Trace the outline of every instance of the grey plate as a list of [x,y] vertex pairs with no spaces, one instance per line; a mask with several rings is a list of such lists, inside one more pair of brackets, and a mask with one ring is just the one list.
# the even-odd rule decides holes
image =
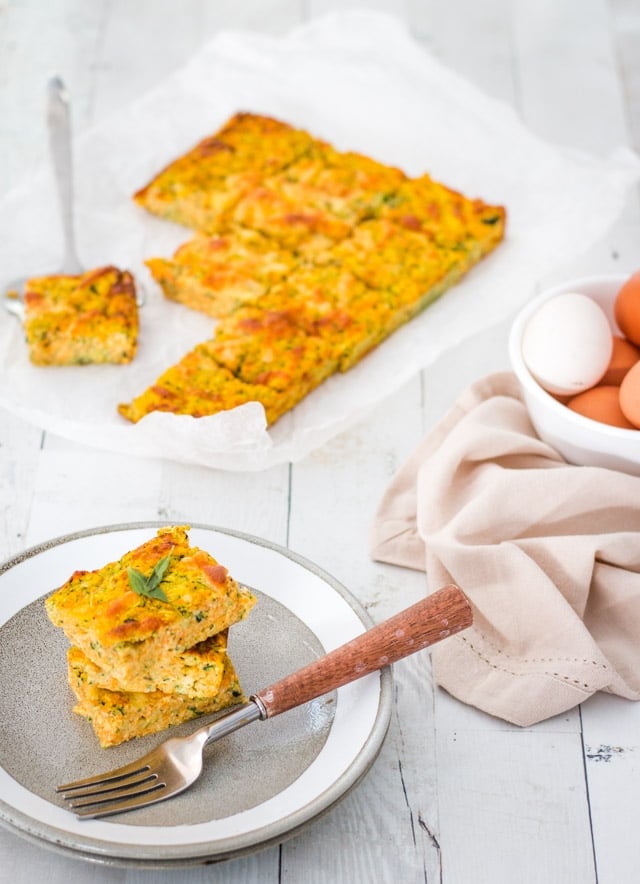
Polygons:
[[[370,768],[382,744],[391,714],[391,673],[386,669],[275,719],[251,725],[208,749],[204,775],[189,791],[169,801],[142,810],[101,821],[78,821],[54,794],[55,784],[126,763],[165,738],[166,734],[154,735],[102,751],[88,723],[72,713],[73,698],[66,684],[66,638],[47,621],[42,598],[66,580],[74,569],[95,569],[149,538],[162,523],[138,523],[101,528],[62,537],[30,549],[0,567],[0,822],[22,835],[57,851],[107,864],[164,867],[222,860],[261,849],[295,833],[342,798]],[[370,627],[369,616],[343,586],[315,565],[285,549],[250,536],[204,525],[193,525],[190,540],[222,561],[237,579],[255,590],[259,601],[248,619],[232,628],[229,650],[246,693],[261,688]],[[176,733],[193,730],[194,723],[175,729]]]

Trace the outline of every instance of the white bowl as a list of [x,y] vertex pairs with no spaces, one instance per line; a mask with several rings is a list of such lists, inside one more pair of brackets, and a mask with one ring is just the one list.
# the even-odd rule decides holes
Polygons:
[[619,470],[635,475],[640,475],[640,430],[618,428],[595,421],[578,414],[556,400],[539,385],[528,370],[522,357],[522,337],[528,321],[542,303],[560,294],[568,292],[580,292],[594,299],[604,310],[611,324],[612,333],[620,334],[613,315],[613,307],[616,295],[630,274],[587,277],[573,280],[545,291],[528,302],[516,317],[510,331],[509,352],[511,365],[519,381],[530,418],[539,437],[554,448],[570,463],[587,466],[600,466]]

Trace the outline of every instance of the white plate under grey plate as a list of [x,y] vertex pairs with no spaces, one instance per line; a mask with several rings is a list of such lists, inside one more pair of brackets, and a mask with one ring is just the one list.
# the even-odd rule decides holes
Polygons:
[[[16,832],[54,850],[106,864],[162,867],[224,860],[268,846],[294,834],[341,799],[369,769],[381,747],[390,719],[392,696],[390,670],[372,674],[325,697],[273,719],[250,725],[207,749],[204,775],[186,793],[148,808],[99,820],[78,820],[54,793],[54,785],[127,763],[164,738],[156,734],[106,750],[100,748],[88,722],[72,713],[73,698],[66,684],[66,638],[47,620],[42,598],[66,580],[75,569],[96,569],[150,538],[161,523],[138,523],[100,528],[59,538],[31,549],[0,566],[0,822]],[[371,625],[368,615],[343,586],[311,562],[263,540],[214,527],[192,525],[191,542],[215,555],[239,581],[255,590],[259,600],[247,620],[231,628],[229,651],[247,694],[265,686],[365,631]],[[176,728],[177,733],[193,730],[194,722]]]

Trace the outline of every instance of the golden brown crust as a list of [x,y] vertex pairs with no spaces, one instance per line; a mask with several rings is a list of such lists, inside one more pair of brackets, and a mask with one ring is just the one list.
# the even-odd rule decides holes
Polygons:
[[[341,152],[301,130],[261,116],[241,113],[217,133],[171,164],[136,198],[151,211],[189,225],[201,233],[178,250],[172,259],[151,258],[147,263],[168,297],[220,318],[213,339],[195,348],[132,402],[119,406],[121,415],[136,422],[154,409],[202,417],[253,399],[264,404],[269,425],[335,371],[346,371],[386,337],[443,293],[502,240],[507,216],[503,207],[468,198],[425,175],[411,180],[401,171],[357,153]],[[225,243],[218,264],[207,250],[207,242]]]
[[[76,571],[65,584],[48,597],[45,603],[47,612],[53,624],[63,629],[70,642],[78,647],[99,667],[106,670],[121,684],[126,684],[133,673],[154,683],[160,683],[166,670],[162,658],[179,654],[201,641],[224,630],[246,616],[255,602],[254,595],[234,581],[211,555],[201,550],[190,547],[185,526],[160,528],[156,536],[121,558],[95,571]],[[172,557],[161,584],[166,602],[134,591],[129,571],[131,567],[147,578],[166,555]]]
[[426,174],[420,177],[403,182],[394,194],[380,206],[377,216],[390,221],[401,228],[425,235],[439,245],[449,248],[458,249],[480,246],[482,251],[489,251],[503,236],[506,217],[504,206],[490,205],[479,199],[469,199],[460,193],[437,182]]
[[229,215],[233,222],[258,230],[286,246],[297,248],[312,238],[317,250],[319,240],[327,247],[349,235],[355,226],[363,220],[373,216],[388,195],[393,193],[407,179],[400,170],[384,165],[360,154],[339,152],[327,145],[318,143],[314,148],[278,173],[261,181],[260,185],[240,199]]
[[159,529],[156,536],[96,571],[76,570],[66,583],[44,601],[51,622],[62,628],[72,645],[67,654],[68,681],[78,701],[73,711],[89,719],[102,746],[116,745],[128,739],[156,732],[205,713],[212,712],[245,700],[238,677],[227,653],[228,627],[246,616],[256,600],[250,591],[237,585],[225,567],[204,550],[190,546],[186,526],[171,526]]
[[298,400],[294,401],[265,385],[257,383],[250,384],[237,377],[226,367],[217,361],[211,349],[211,342],[204,342],[185,355],[178,363],[168,369],[148,388],[130,402],[119,404],[119,411],[122,416],[135,423],[153,411],[165,412],[198,418],[213,415],[252,401],[260,402],[263,406],[269,423],[273,423],[289,408],[293,407]]
[[37,365],[78,365],[94,363],[128,363],[135,357],[138,333],[138,310],[134,280],[130,273],[109,265],[77,276],[57,275],[30,278],[26,283],[24,300],[25,308],[24,328],[31,361]]
[[262,178],[284,167],[311,147],[312,139],[309,134],[266,116],[240,113],[230,119],[217,133],[202,140],[192,149],[168,165],[134,196],[136,202],[155,214],[206,233],[215,234],[225,228],[222,220],[241,198],[259,183]]
[[161,287],[166,297],[217,318],[224,316],[243,304],[257,300],[274,284],[286,277],[297,263],[295,256],[258,232],[242,228],[234,228],[223,234],[214,236],[198,235],[178,248],[171,259],[151,258],[145,262],[155,280]]

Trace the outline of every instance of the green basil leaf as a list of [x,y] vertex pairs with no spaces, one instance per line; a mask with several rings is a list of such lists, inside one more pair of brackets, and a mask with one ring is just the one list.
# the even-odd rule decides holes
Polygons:
[[143,574],[139,571],[130,567],[127,570],[130,586],[136,593],[143,596],[147,594],[147,581]]
[[167,602],[168,600],[163,590],[158,586],[150,586],[148,581],[141,572],[136,569],[129,567],[127,570],[130,586],[138,595]]
[[155,590],[163,580],[171,560],[171,553],[159,560],[156,564],[147,581],[147,585],[150,590]]
[[156,587],[152,588],[148,588],[146,595],[151,598],[163,601],[164,602],[168,602],[168,598],[164,592],[160,587]]

